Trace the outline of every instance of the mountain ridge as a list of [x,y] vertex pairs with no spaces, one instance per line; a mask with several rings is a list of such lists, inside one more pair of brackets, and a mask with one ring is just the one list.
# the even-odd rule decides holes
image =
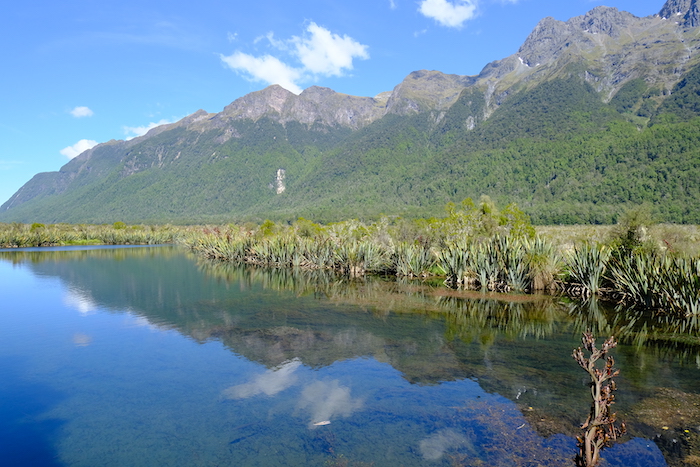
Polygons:
[[[478,151],[507,151],[507,147],[525,137],[534,148],[542,138],[559,139],[558,131],[576,138],[595,132],[606,138],[608,125],[626,121],[638,129],[670,119],[658,112],[695,116],[700,110],[679,113],[672,109],[688,103],[661,106],[677,91],[680,82],[695,80],[692,70],[700,63],[697,0],[668,0],[658,14],[641,18],[603,5],[563,22],[549,17],[541,20],[514,54],[487,64],[477,76],[449,75],[433,70],[415,70],[391,90],[372,97],[351,96],[313,85],[297,95],[275,85],[241,96],[216,114],[200,110],[174,123],[155,127],[142,136],[126,141],[108,141],[80,154],[56,172],[37,174],[0,207],[0,220],[103,221],[112,216],[131,221],[163,220],[194,221],[228,218],[293,217],[295,207],[308,214],[332,219],[333,205],[356,206],[346,214],[356,215],[364,210],[360,206],[379,206],[384,198],[404,206],[396,213],[406,215],[434,212],[434,207],[464,193],[476,196],[492,189],[493,198],[514,198],[527,208],[542,187],[504,192],[473,182],[470,189],[459,187],[459,179],[438,173],[439,183],[422,179],[448,153],[453,159],[441,162],[448,174],[458,173],[455,164],[487,155]],[[400,193],[408,198],[417,180],[423,193],[439,193],[439,197],[401,201]],[[176,205],[195,201],[207,205],[195,214]],[[149,213],[139,203],[160,206],[161,214]],[[527,122],[516,123],[524,108],[533,113]],[[376,194],[372,189],[388,191],[387,185],[396,187],[393,196]],[[279,190],[280,174],[284,174],[285,189]],[[92,214],[80,214],[80,209],[88,206]],[[220,200],[224,193],[236,200]],[[335,184],[346,191],[327,189]],[[380,177],[372,186],[367,185],[373,177]],[[542,109],[559,118],[553,121]],[[166,180],[180,191],[164,185]],[[591,98],[600,104],[588,105]]]

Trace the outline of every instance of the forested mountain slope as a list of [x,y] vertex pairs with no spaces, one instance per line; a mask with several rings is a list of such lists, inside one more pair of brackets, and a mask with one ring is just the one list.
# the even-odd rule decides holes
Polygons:
[[217,222],[270,219],[289,220],[300,216],[325,222],[352,217],[372,218],[380,215],[423,216],[440,215],[445,203],[484,194],[501,203],[515,202],[538,223],[610,223],[629,204],[650,203],[660,221],[700,223],[700,41],[696,0],[668,0],[658,15],[642,18],[604,6],[565,22],[544,18],[515,55],[488,64],[478,76],[446,75],[436,71],[415,71],[391,91],[372,98],[343,95],[326,88],[312,87],[297,96],[276,85],[242,97],[215,115],[201,110],[177,123],[162,126],[137,139],[100,144],[72,160],[58,172],[38,174],[0,208],[1,222]]

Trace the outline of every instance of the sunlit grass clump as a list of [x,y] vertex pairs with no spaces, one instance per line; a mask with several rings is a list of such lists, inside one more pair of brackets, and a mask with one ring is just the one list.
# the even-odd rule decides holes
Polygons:
[[0,224],[0,248],[18,248],[52,246],[104,244],[110,245],[125,244],[143,244],[148,245],[173,243],[177,235],[185,229],[168,226],[144,226],[140,225],[128,226],[120,221],[110,225],[88,225],[54,224],[46,225],[38,223],[30,224],[13,223],[9,224]]

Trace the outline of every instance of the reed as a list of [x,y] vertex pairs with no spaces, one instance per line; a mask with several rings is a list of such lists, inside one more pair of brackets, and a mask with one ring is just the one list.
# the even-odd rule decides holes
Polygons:
[[348,274],[352,277],[358,277],[368,272],[377,273],[383,272],[387,270],[390,263],[389,259],[390,255],[387,250],[376,244],[369,241],[350,241],[341,243],[335,251],[335,266],[342,272]]
[[526,265],[530,291],[554,291],[556,288],[557,281],[562,272],[563,268],[561,255],[554,244],[542,237],[538,236],[533,239],[525,239],[525,246],[524,261]]
[[446,277],[445,284],[453,288],[458,288],[468,280],[468,276],[470,260],[469,256],[471,252],[469,248],[465,246],[461,246],[454,244],[440,250],[437,255],[436,264],[439,270]]
[[[696,316],[700,313],[698,275],[699,259],[675,257],[670,249],[654,248],[615,248],[619,243],[612,234],[620,229],[590,229],[583,232],[574,227],[568,229],[580,234],[574,244],[551,235],[555,228],[541,230],[541,235],[529,235],[521,216],[504,217],[506,223],[502,227],[498,218],[479,207],[466,203],[458,209],[454,205],[446,219],[426,219],[414,221],[383,219],[368,225],[356,219],[323,227],[303,219],[288,226],[268,221],[259,226],[196,229],[183,237],[182,243],[207,257],[266,267],[334,270],[353,277],[369,274],[392,274],[409,279],[434,275],[443,276],[445,285],[454,288],[504,292],[554,291],[559,288],[573,296],[587,298],[594,296],[623,300],[628,306],[665,311],[674,316]],[[608,244],[590,240],[608,238]],[[488,226],[481,228],[479,222],[487,222]],[[684,233],[682,239],[693,237]]]
[[501,267],[501,262],[499,256],[501,252],[496,242],[492,238],[488,241],[483,243],[476,243],[471,245],[470,263],[470,267],[474,275],[479,286],[482,291],[493,291],[498,290]]

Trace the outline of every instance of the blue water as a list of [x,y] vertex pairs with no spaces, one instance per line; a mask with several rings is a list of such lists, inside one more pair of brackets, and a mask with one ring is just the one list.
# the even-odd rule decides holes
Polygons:
[[[587,401],[571,405],[571,386],[585,396],[587,390],[569,353],[577,343],[575,331],[558,329],[547,339],[513,337],[497,333],[482,338],[494,342],[464,341],[450,336],[455,332],[442,312],[415,312],[422,302],[427,310],[436,299],[393,305],[370,290],[353,303],[348,292],[337,296],[283,288],[254,275],[231,279],[208,272],[207,266],[183,251],[169,247],[126,249],[74,249],[69,251],[3,252],[0,258],[0,466],[365,465],[571,465],[577,444],[570,433],[556,432],[556,427],[585,419]],[[604,453],[609,465],[667,466],[655,442],[637,433]],[[677,387],[688,391],[700,369],[685,366],[682,371],[692,373],[686,385],[680,377]],[[541,354],[548,352],[567,353],[555,363]],[[549,429],[531,424],[540,417]],[[517,368],[536,368],[531,375]]]

